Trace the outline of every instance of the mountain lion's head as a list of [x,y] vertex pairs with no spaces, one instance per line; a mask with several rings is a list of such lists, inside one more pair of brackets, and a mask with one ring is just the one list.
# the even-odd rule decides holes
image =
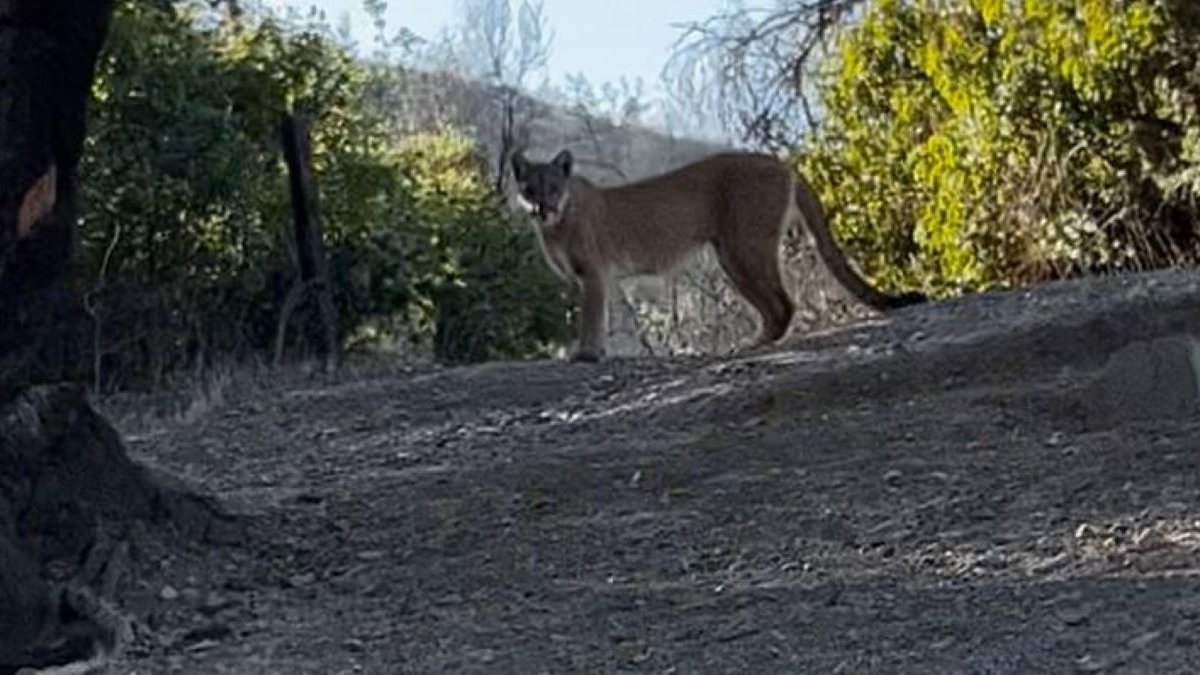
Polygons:
[[569,150],[563,150],[548,163],[539,163],[531,162],[519,151],[512,158],[512,168],[521,200],[531,213],[537,217],[544,226],[552,225],[561,219],[569,200],[567,186],[572,170],[573,158]]

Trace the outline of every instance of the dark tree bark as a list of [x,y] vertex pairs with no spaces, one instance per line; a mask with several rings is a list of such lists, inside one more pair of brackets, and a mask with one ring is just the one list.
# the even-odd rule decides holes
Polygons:
[[74,213],[75,171],[83,146],[88,91],[111,12],[112,0],[0,0],[0,317],[0,394],[13,392],[29,374],[23,368],[54,313],[54,287],[67,266],[71,253]]
[[188,539],[220,544],[236,542],[240,536],[239,523],[221,515],[214,504],[152,475],[130,460],[116,431],[90,407],[83,387],[72,385],[45,385],[31,388],[0,404],[0,674],[24,666],[42,667],[93,656],[97,648],[111,649],[127,638],[122,616],[115,610],[117,585],[128,570],[124,569],[133,521],[169,524]]
[[116,432],[89,406],[82,388],[58,385],[28,386],[34,374],[24,365],[56,311],[54,290],[70,260],[74,218],[75,171],[83,148],[88,90],[112,10],[112,0],[0,0],[0,673],[57,664],[91,655],[97,646],[110,648],[122,640],[121,622],[109,603],[123,573],[121,551],[127,548],[128,525],[132,520],[171,521],[186,535],[226,541],[236,533],[208,502],[163,485],[130,461]]
[[[0,0],[0,315],[7,319],[0,324],[0,400],[15,400],[13,393],[24,384],[22,366],[40,336],[48,310],[48,290],[65,269],[70,255],[75,171],[84,139],[87,91],[111,10],[111,1],[83,0]],[[55,619],[56,600],[34,554],[18,534],[18,521],[23,515],[19,489],[28,485],[11,473],[21,471],[19,439],[8,429],[0,432],[0,459],[5,470],[0,482],[10,493],[0,504],[0,636],[0,665],[38,659],[37,650],[46,642]]]
[[[87,91],[111,11],[111,0],[0,0],[0,315],[6,318],[0,325],[0,400],[16,400],[14,394],[24,383],[23,363],[38,341],[47,311],[48,290],[66,267],[71,250],[75,166],[81,153],[85,129]],[[11,473],[19,470],[19,440],[6,430],[0,432],[0,459],[3,463],[2,485],[11,493],[0,504],[0,633],[0,665],[32,659],[54,621],[54,597],[36,559],[17,532],[22,505],[18,489],[26,485]]]
[[299,283],[292,288],[282,310],[277,334],[275,360],[280,361],[284,334],[290,315],[300,301],[307,298],[317,310],[307,323],[309,342],[315,346],[324,362],[326,372],[336,371],[338,364],[339,348],[337,316],[328,282],[319,207],[312,174],[307,125],[302,115],[293,114],[285,117],[281,126],[281,140],[288,169],[294,220],[294,230],[299,270]]

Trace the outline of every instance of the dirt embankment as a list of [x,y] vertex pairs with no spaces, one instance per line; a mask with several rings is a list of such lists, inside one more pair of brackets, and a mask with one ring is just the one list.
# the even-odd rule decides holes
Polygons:
[[775,353],[754,358],[614,362],[594,366],[536,362],[402,373],[363,372],[333,384],[296,383],[227,391],[224,402],[194,419],[127,431],[132,453],[219,497],[255,525],[244,545],[183,550],[147,539],[140,547],[139,628],[125,659],[138,672],[240,673],[547,672],[1194,672],[1200,665],[1200,439],[1191,341],[1158,337],[1200,332],[1200,278],[1172,273],[1072,283],[904,310],[885,320],[800,339]]

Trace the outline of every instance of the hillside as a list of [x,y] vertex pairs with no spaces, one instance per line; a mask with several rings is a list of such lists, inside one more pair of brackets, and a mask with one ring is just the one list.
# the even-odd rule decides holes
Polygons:
[[1015,672],[1191,672],[1200,633],[1200,424],[1191,338],[1157,339],[1200,332],[1200,276],[1179,271],[1053,284],[1031,290],[972,296],[793,340],[773,353],[729,359],[619,359],[595,366],[540,361],[412,371],[362,364],[336,382],[234,380],[186,416],[147,417],[145,400],[108,401],[134,455],[218,496],[250,524],[246,542],[221,548],[187,549],[148,539],[138,563],[141,626],[124,664],[140,672]]
[[[638,179],[657,174],[722,150],[728,146],[666,133],[636,123],[616,124],[597,111],[581,111],[570,106],[523,95],[518,104],[519,115],[530,120],[526,128],[518,128],[519,142],[534,157],[548,157],[562,149],[569,149],[577,156],[579,171],[603,185]],[[491,166],[499,147],[499,114],[495,108],[496,90],[487,85],[464,80],[449,73],[406,70],[397,80],[395,88],[386,95],[391,113],[398,125],[405,128],[432,129],[445,122],[468,131],[480,145]]]

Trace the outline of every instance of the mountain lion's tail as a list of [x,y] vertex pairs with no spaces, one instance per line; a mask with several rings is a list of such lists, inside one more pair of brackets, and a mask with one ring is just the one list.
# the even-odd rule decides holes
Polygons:
[[803,177],[797,177],[795,181],[795,199],[804,221],[813,237],[820,255],[836,279],[859,300],[877,310],[886,310],[919,303],[927,301],[927,297],[919,292],[907,292],[896,295],[885,294],[869,285],[849,264],[845,256],[833,238],[824,210],[817,196]]

